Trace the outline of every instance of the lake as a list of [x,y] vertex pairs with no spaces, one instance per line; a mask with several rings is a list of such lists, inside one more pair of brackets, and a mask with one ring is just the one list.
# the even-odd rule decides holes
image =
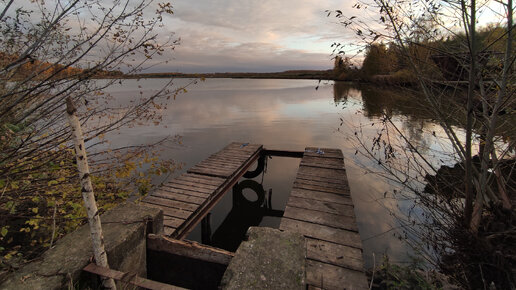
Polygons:
[[[382,112],[388,112],[401,130],[431,149],[437,137],[443,137],[439,127],[428,118],[421,109],[415,109],[422,104],[410,101],[405,92],[348,83],[321,82],[310,80],[222,79],[208,79],[187,88],[188,92],[171,99],[167,107],[160,110],[162,120],[159,125],[139,125],[110,133],[106,137],[114,147],[152,143],[168,136],[181,135],[182,144],[169,144],[162,153],[162,158],[171,158],[183,164],[182,169],[175,172],[174,177],[234,141],[263,144],[265,148],[303,151],[306,146],[340,148],[343,152],[358,225],[363,242],[365,267],[370,267],[375,259],[378,264],[383,254],[389,254],[391,262],[400,263],[408,262],[411,249],[392,234],[399,225],[391,213],[411,207],[410,201],[397,200],[384,194],[397,188],[385,179],[365,171],[363,167],[381,170],[376,163],[356,152],[356,142],[353,137],[358,127],[361,135],[369,144],[379,130],[377,124],[382,122]],[[280,218],[269,213],[284,209],[300,159],[274,157],[268,160],[266,173],[255,178],[252,185],[267,193],[265,197],[271,211],[255,218],[243,217],[233,210],[232,193],[228,192],[210,214],[211,238],[213,245],[221,246],[229,236],[238,235],[238,229],[250,224],[258,224],[262,226],[278,227]],[[164,79],[144,79],[140,80],[125,80],[123,85],[115,85],[105,90],[122,104],[139,92],[147,95],[169,81]],[[187,239],[201,241],[201,231],[199,225]],[[256,194],[247,188],[242,194],[249,200],[257,200]],[[189,80],[179,79],[174,81],[176,87],[186,84]]]

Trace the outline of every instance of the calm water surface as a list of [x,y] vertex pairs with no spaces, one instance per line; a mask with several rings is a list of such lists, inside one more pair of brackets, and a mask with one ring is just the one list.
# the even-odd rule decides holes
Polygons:
[[[382,254],[386,253],[391,256],[391,262],[408,262],[409,248],[392,235],[397,223],[389,212],[398,210],[397,206],[406,207],[411,205],[383,198],[385,192],[394,188],[387,181],[373,174],[367,174],[358,164],[375,167],[374,163],[357,153],[354,144],[348,139],[359,126],[365,139],[374,137],[378,129],[370,124],[378,122],[382,111],[389,111],[401,128],[412,137],[431,145],[433,136],[428,132],[436,129],[436,125],[426,119],[397,93],[365,86],[360,87],[347,83],[321,83],[316,91],[319,82],[310,80],[257,80],[235,79],[209,79],[188,88],[188,93],[179,95],[175,100],[171,100],[167,108],[162,110],[163,119],[159,126],[138,126],[121,130],[107,137],[113,147],[151,143],[168,136],[182,135],[182,144],[172,144],[163,152],[163,156],[184,163],[183,169],[175,172],[174,177],[221,149],[232,141],[258,143],[269,149],[302,150],[308,146],[339,148],[343,151],[358,225],[364,248],[364,259],[367,267],[372,265],[374,252],[377,264]],[[218,246],[228,245],[227,237],[238,236],[248,225],[279,227],[280,218],[274,216],[285,207],[300,159],[275,157],[269,159],[266,173],[257,177],[246,185],[262,187],[266,193],[263,200],[265,205],[252,216],[235,206],[233,193],[229,192],[213,210],[210,216],[211,236],[212,243]],[[162,79],[128,80],[122,85],[113,86],[107,91],[120,100],[125,100],[142,86],[144,94],[152,92],[167,81]],[[258,200],[256,194],[250,189],[245,189],[242,194],[250,201]],[[201,230],[199,225],[187,238],[201,241]],[[185,84],[187,80],[176,80],[177,85]]]

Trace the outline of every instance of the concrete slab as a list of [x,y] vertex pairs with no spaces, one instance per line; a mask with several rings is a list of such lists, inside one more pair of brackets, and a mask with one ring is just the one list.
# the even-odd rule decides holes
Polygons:
[[222,279],[221,286],[222,289],[305,289],[305,239],[302,234],[281,231],[276,229],[260,227],[252,227],[247,231],[248,239],[240,245],[226,271]]
[[[33,262],[25,265],[11,275],[0,285],[0,289],[46,289],[87,288],[93,280],[91,275],[81,270],[89,263],[93,255],[89,228],[87,224],[57,241],[56,246],[48,250],[39,258]],[[142,277],[146,277],[146,232],[161,233],[163,229],[163,214],[160,210],[128,202],[119,205],[101,216],[105,246],[107,252],[110,268],[126,272],[135,273]]]

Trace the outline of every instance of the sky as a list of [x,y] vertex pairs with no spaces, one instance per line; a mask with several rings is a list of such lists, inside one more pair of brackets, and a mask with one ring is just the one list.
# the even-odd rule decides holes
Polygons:
[[160,33],[173,34],[181,39],[180,43],[168,57],[172,57],[169,63],[152,67],[151,72],[184,72],[189,73],[212,72],[268,72],[301,69],[328,69],[333,67],[331,44],[335,42],[353,41],[353,34],[337,23],[336,17],[327,17],[325,10],[339,9],[350,16],[357,11],[351,8],[353,1],[321,0],[317,1],[301,0],[214,0],[177,0],[172,2],[174,14],[166,19],[166,30]]

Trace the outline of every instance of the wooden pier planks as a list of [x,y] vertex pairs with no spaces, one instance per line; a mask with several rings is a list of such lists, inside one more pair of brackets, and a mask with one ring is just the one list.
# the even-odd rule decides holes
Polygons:
[[363,269],[362,246],[356,223],[351,196],[345,170],[342,152],[338,149],[319,148],[307,147],[301,161],[295,181],[279,229],[302,233],[307,238],[306,275],[306,281],[309,288],[338,289],[368,289],[367,280]]
[[198,223],[217,201],[247,170],[258,158],[262,149],[262,145],[256,144],[238,143],[234,142],[191,168],[185,173],[165,184],[153,193],[146,197],[142,202],[149,206],[162,209],[164,213],[164,231],[166,235],[176,238],[183,238]]

